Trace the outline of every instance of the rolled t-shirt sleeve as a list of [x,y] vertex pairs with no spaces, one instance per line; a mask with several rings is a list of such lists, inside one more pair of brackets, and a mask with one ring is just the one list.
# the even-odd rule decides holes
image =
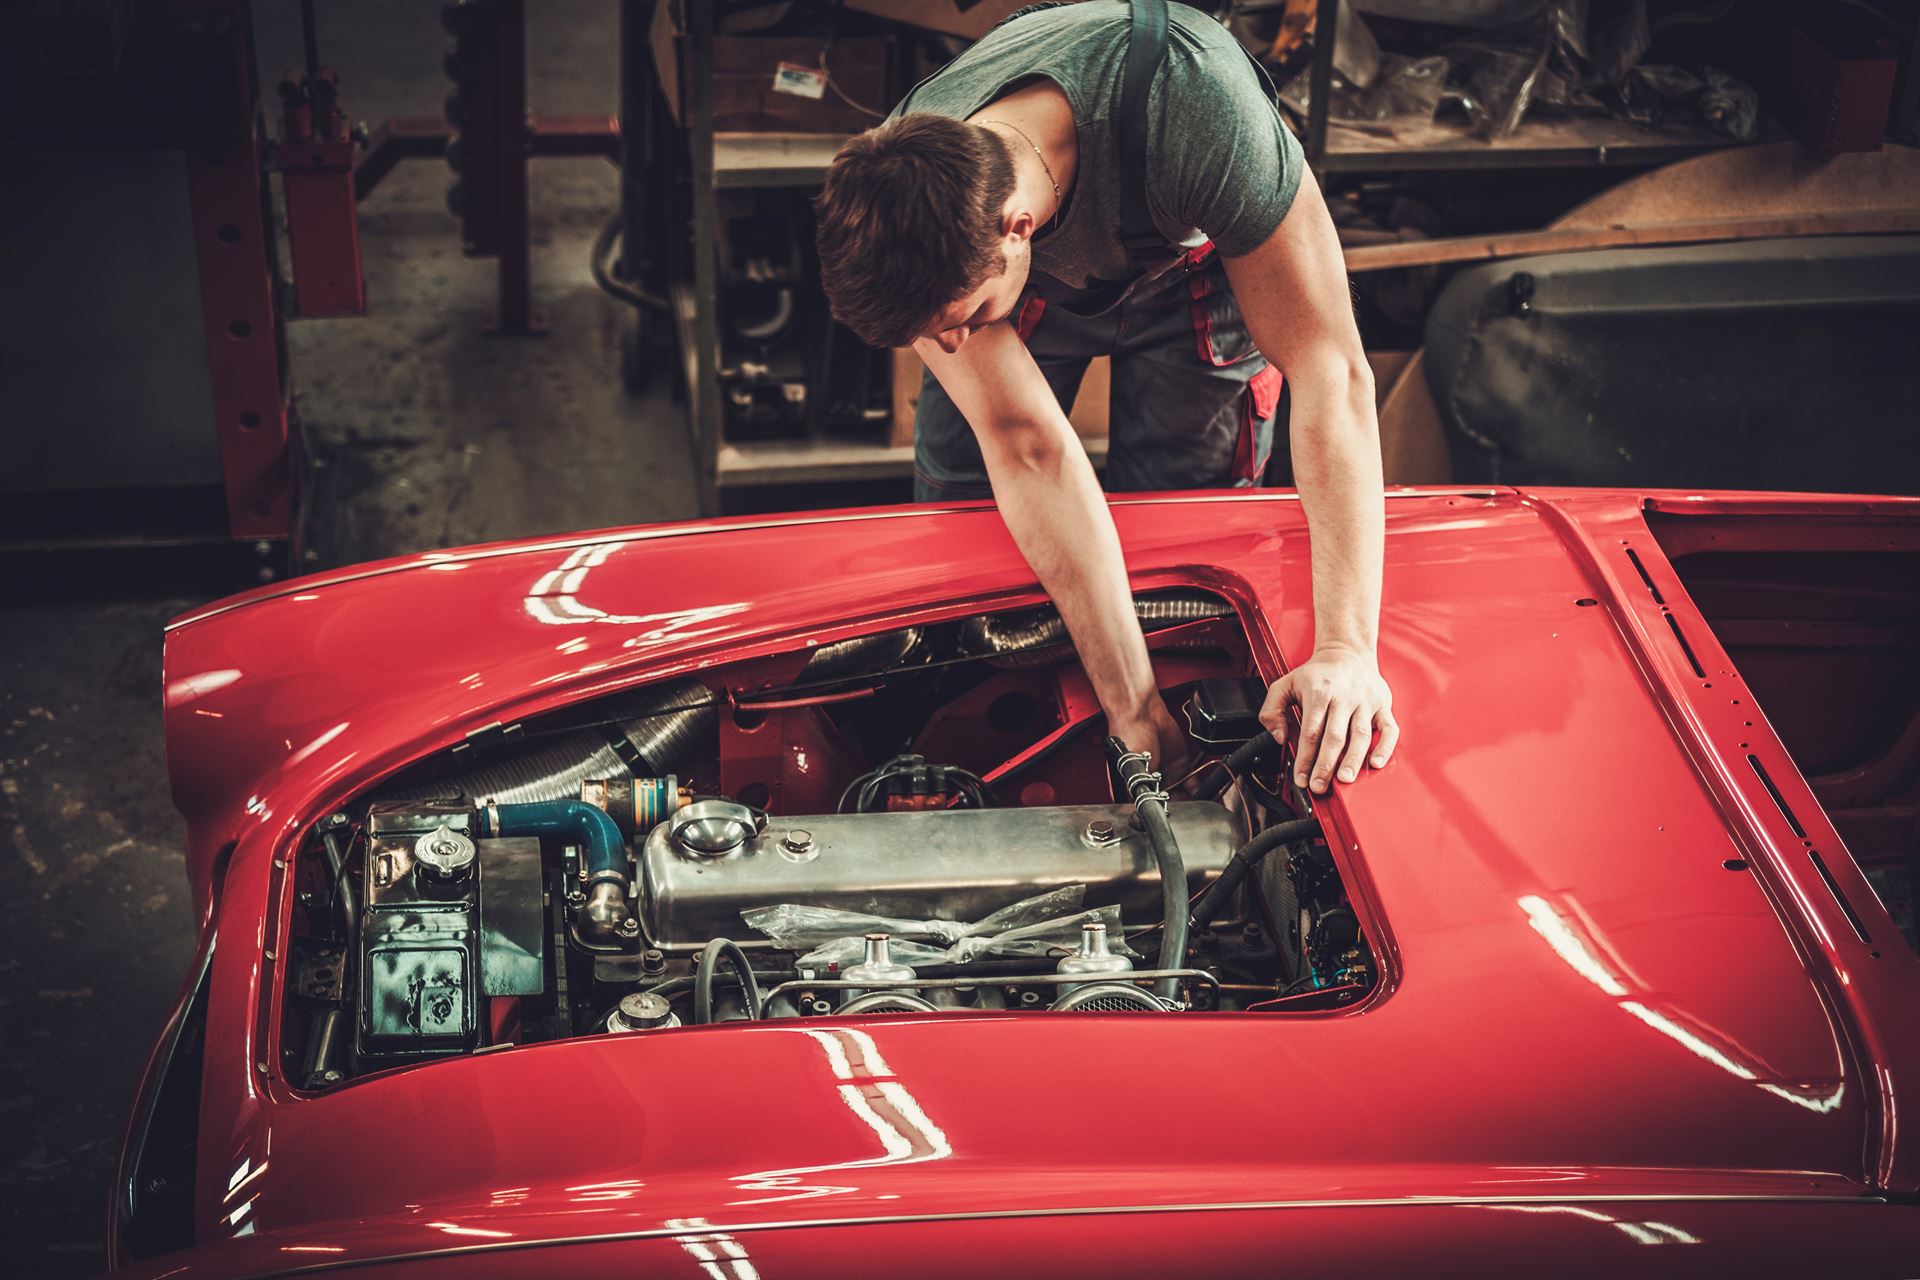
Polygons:
[[1149,139],[1148,206],[1166,235],[1198,227],[1225,257],[1242,256],[1260,246],[1282,222],[1293,201],[1306,164],[1299,142],[1282,121],[1258,72],[1236,47],[1232,57],[1195,57],[1171,52],[1155,85],[1150,105],[1157,133]]

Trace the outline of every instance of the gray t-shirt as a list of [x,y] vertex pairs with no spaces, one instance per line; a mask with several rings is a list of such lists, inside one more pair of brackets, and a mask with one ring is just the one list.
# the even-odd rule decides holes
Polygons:
[[[1230,32],[1192,7],[1171,3],[1167,55],[1149,90],[1147,201],[1156,225],[1170,245],[1194,247],[1210,238],[1224,256],[1241,256],[1264,242],[1287,214],[1305,167],[1300,145],[1279,117],[1266,81]],[[1059,221],[1034,241],[1034,267],[1072,287],[1085,289],[1090,281],[1120,281],[1132,275],[1120,239],[1119,115],[1131,13],[1126,0],[1085,0],[1018,16],[1002,24],[906,95],[892,115],[923,112],[963,119],[1022,83],[1042,78],[1058,86],[1070,104],[1077,129],[1078,165],[1075,183]]]

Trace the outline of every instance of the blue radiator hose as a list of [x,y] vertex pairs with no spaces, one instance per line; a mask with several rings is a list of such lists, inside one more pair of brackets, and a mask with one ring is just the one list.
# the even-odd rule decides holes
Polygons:
[[626,883],[624,843],[615,821],[602,809],[577,799],[488,806],[486,826],[499,836],[553,836],[575,840],[585,851],[590,885],[604,877],[615,877],[624,888]]
[[485,806],[483,828],[498,836],[551,836],[572,841],[584,850],[588,874],[588,902],[579,909],[576,925],[584,941],[597,945],[615,945],[628,923],[626,853],[620,829],[606,811],[576,798],[546,801]]

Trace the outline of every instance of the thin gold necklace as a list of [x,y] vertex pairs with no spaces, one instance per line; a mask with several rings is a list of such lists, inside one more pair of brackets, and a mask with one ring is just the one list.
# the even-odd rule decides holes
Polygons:
[[1009,122],[996,119],[983,119],[978,122],[981,126],[996,124],[1012,130],[1025,141],[1041,164],[1056,198],[1056,213],[1059,204],[1063,199],[1062,192],[1042,151],[1023,130]]

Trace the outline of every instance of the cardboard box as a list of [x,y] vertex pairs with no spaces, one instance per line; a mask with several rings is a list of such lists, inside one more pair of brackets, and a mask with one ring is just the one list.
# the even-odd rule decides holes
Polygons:
[[1882,21],[1862,11],[1835,6],[1831,9],[1808,9],[1797,14],[1798,22],[1782,14],[1767,27],[1769,48],[1760,63],[1767,105],[1796,136],[1812,147],[1827,152],[1879,150],[1887,127],[1890,107],[1899,67],[1891,29]]
[[[714,41],[714,129],[724,132],[798,132],[851,134],[872,127],[891,108],[890,77],[895,42],[887,37],[798,38],[718,35]],[[658,6],[650,33],[651,51],[664,96],[675,121],[685,121],[684,86],[687,61],[686,42],[673,23],[669,5]],[[777,80],[800,88],[823,64],[830,81],[815,98],[775,88]],[[781,76],[783,66],[806,74]]]

